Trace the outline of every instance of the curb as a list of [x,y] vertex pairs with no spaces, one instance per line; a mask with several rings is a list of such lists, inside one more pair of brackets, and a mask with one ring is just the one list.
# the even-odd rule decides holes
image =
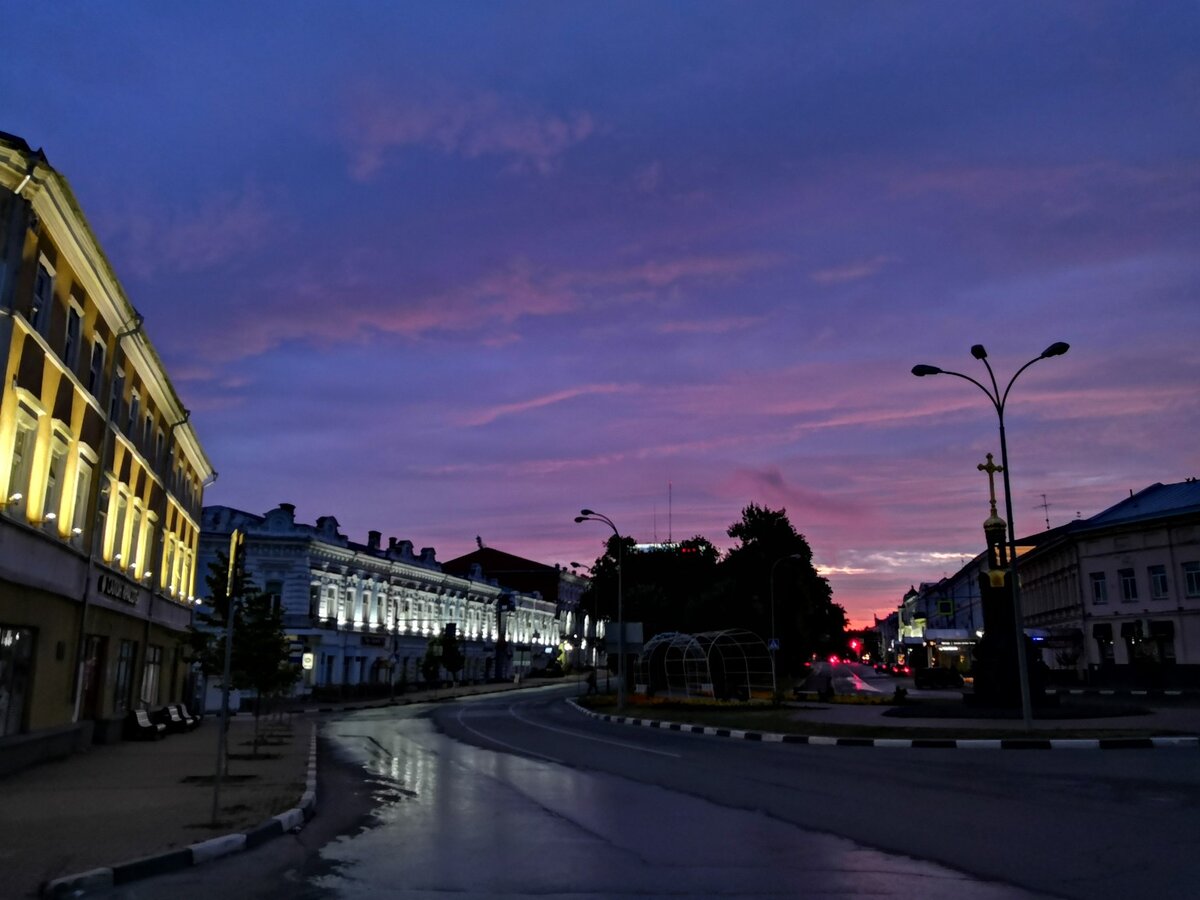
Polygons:
[[1015,738],[993,739],[961,738],[877,738],[841,737],[749,731],[596,713],[581,706],[575,700],[567,698],[567,702],[576,709],[590,717],[617,724],[631,725],[690,734],[697,734],[753,741],[823,746],[921,749],[1074,750],[1151,749],[1186,747],[1200,748],[1200,737],[1174,736],[1123,738],[1091,738],[1075,739],[1053,738]]
[[297,806],[272,817],[246,832],[219,836],[176,850],[62,877],[46,882],[42,887],[41,896],[45,898],[77,897],[89,892],[103,890],[134,881],[191,867],[259,846],[269,840],[300,828],[316,814],[317,764],[317,724],[313,723],[311,733],[306,788]]

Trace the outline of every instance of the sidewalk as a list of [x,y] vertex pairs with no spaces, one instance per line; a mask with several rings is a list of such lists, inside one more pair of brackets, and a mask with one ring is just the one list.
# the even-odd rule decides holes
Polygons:
[[[221,839],[252,832],[285,812],[295,813],[308,786],[310,756],[320,713],[391,705],[386,699],[327,704],[299,704],[299,708],[261,718],[260,730],[267,743],[251,758],[254,717],[244,714],[230,717],[228,777],[221,784],[217,822],[212,823],[213,785],[219,723],[209,715],[198,729],[156,741],[136,741],[94,746],[88,752],[25,769],[0,780],[0,894],[6,897],[37,897],[45,882],[106,867],[117,867],[130,875],[137,873],[123,864],[174,853],[188,861],[166,860],[177,868],[192,864],[186,849],[207,840],[213,842],[212,856],[230,851]],[[560,682],[535,680],[516,685],[508,683],[409,692],[396,698],[395,706]]]
[[312,717],[291,715],[261,726],[268,743],[256,759],[249,759],[254,725],[252,717],[234,717],[230,719],[228,776],[221,785],[218,821],[212,823],[213,783],[219,724],[210,717],[195,731],[167,736],[164,740],[128,742],[95,747],[88,752],[23,770],[0,782],[0,860],[8,896],[34,897],[44,881],[183,848],[230,833],[249,831],[274,815],[297,806],[306,787]]

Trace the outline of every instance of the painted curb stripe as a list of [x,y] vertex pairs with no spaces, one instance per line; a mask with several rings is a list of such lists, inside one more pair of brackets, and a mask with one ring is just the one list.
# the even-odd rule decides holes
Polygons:
[[306,789],[297,807],[273,817],[246,832],[221,836],[177,850],[58,878],[48,882],[42,887],[41,895],[46,898],[65,898],[128,883],[137,880],[183,869],[255,847],[302,825],[316,814],[317,754],[318,738],[317,723],[312,723]]
[[617,724],[636,725],[686,733],[735,738],[750,741],[813,745],[820,746],[926,749],[1074,750],[1149,749],[1160,748],[1200,748],[1200,737],[1175,736],[1113,738],[1015,738],[993,739],[955,738],[865,738],[745,731],[684,723],[621,717],[594,712],[567,698],[568,704],[580,712],[592,718]]

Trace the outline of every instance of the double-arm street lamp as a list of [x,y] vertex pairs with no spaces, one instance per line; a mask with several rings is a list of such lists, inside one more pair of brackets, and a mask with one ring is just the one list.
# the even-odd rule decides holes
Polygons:
[[1069,344],[1060,341],[1050,345],[1037,357],[1021,366],[1009,381],[1003,392],[999,390],[996,378],[987,358],[987,353],[982,343],[972,346],[971,355],[983,363],[988,373],[991,385],[990,389],[979,381],[967,375],[933,366],[920,364],[913,367],[912,374],[919,377],[942,374],[952,375],[972,383],[985,393],[998,414],[1002,471],[1005,495],[1009,547],[1008,551],[1009,579],[1013,608],[1023,723],[1026,730],[1032,730],[1032,715],[1023,618],[1016,567],[1016,535],[1013,512],[1009,465],[1004,418],[1004,412],[1009,393],[1016,379],[1028,368],[1039,360],[1062,355],[1069,351]]
[[800,560],[804,558],[799,554],[790,554],[779,558],[773,564],[770,571],[770,642],[768,647],[770,659],[772,680],[772,702],[777,704],[778,698],[776,671],[776,655],[778,643],[775,628],[775,572],[778,565],[786,560]]
[[624,637],[622,579],[623,557],[623,540],[616,526],[607,516],[586,508],[573,520],[577,523],[588,521],[599,521],[609,526],[617,539],[617,591],[618,609],[617,613],[618,639],[618,676],[617,709],[618,714],[623,714],[625,707],[625,644]]

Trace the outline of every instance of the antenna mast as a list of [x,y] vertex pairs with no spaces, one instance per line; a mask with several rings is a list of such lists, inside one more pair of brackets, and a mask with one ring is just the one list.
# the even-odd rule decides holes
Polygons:
[[1042,499],[1042,503],[1034,507],[1043,509],[1046,528],[1048,531],[1051,527],[1048,512],[1050,505],[1047,499],[1047,494],[1041,494]]

